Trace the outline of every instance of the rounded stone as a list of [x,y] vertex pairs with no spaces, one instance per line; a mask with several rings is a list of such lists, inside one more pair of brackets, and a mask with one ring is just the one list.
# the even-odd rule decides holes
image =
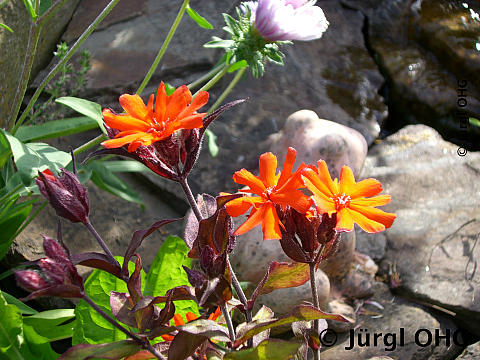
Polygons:
[[325,160],[329,168],[332,177],[338,177],[342,166],[346,165],[351,168],[356,176],[359,175],[364,163],[368,149],[366,140],[359,132],[353,129],[337,123],[319,118],[315,112],[310,110],[300,110],[290,115],[287,119],[284,128],[279,132],[270,136],[271,150],[277,156],[279,163],[283,163],[288,147],[294,147],[297,151],[297,159],[295,165],[297,166],[304,162],[307,164],[314,164],[321,159]]
[[339,314],[352,321],[349,322],[342,322],[330,320],[327,320],[328,328],[338,333],[342,333],[354,328],[356,324],[356,317],[355,310],[350,306],[339,300],[333,300],[328,303],[327,309],[329,313],[335,314]]

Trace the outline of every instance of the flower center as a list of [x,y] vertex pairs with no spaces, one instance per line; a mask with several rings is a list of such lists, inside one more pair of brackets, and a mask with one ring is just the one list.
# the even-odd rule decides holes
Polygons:
[[334,201],[337,212],[338,211],[341,209],[346,208],[349,206],[351,199],[352,198],[344,193],[339,196],[336,196],[331,199]]
[[264,190],[263,194],[262,192],[262,197],[267,200],[270,200],[270,196],[273,191],[275,187],[276,186],[272,186]]

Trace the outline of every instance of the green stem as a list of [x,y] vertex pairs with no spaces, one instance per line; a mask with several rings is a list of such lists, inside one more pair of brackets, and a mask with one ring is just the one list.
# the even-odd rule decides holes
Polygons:
[[84,144],[75,149],[73,152],[74,155],[77,155],[97,145],[107,138],[103,133],[102,134],[98,136]]
[[225,62],[215,67],[207,73],[198,79],[186,86],[191,90],[193,88],[194,88],[199,85],[208,80],[226,66]]
[[220,71],[210,80],[193,95],[193,99],[200,91],[206,91],[208,90],[214,85],[228,72],[229,66],[226,66]]
[[[319,309],[319,303],[315,274],[315,262],[311,262],[313,263],[309,263],[310,273],[310,280],[312,295],[313,305],[317,308]],[[315,331],[319,336],[319,320],[314,320],[313,325]],[[314,360],[319,360],[320,358],[320,351],[319,349],[317,350],[313,350]]]
[[224,100],[239,81],[247,68],[248,67],[245,67],[238,70],[237,73],[225,90],[223,92],[216,101],[210,108],[207,113],[211,113],[218,108],[218,107]]
[[136,93],[140,95],[143,91],[150,80],[153,74],[160,62],[179,24],[185,12],[190,0],[184,0],[175,20],[170,29],[165,40],[156,57]]
[[11,132],[13,136],[22,124],[30,111],[33,107],[36,101],[42,92],[45,87],[49,82],[56,74],[68,61],[75,53],[78,49],[88,37],[96,28],[101,22],[111,11],[117,4],[120,0],[111,0],[109,3],[93,22],[89,26],[82,34],[61,60],[57,64],[49,73],[43,80],[33,95],[26,108],[19,119],[16,123]]

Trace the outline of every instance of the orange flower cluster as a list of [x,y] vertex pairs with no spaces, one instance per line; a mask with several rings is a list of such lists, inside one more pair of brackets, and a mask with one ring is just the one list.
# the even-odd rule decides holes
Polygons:
[[129,143],[128,151],[133,152],[141,146],[148,146],[153,143],[167,138],[177,130],[201,128],[203,124],[203,117],[207,114],[195,112],[208,102],[209,94],[201,90],[192,101],[192,95],[187,86],[183,85],[177,88],[172,95],[167,96],[164,83],[160,83],[157,94],[156,101],[152,93],[146,106],[139,94],[131,95],[125,94],[120,97],[120,104],[127,114],[116,114],[110,109],[104,109],[102,113],[105,124],[111,128],[121,131],[112,139],[104,141],[102,145],[107,148],[118,148]]
[[[221,315],[221,311],[220,307],[217,307],[215,311],[209,315],[208,320],[211,320],[216,321],[219,316]],[[185,322],[180,314],[175,314],[174,317],[174,322],[175,326],[178,326],[185,325]],[[185,316],[188,323],[189,322],[190,322],[197,319],[198,317],[194,314],[191,312],[187,312]],[[168,334],[162,335],[160,336],[166,341],[172,341],[174,337],[174,336]]]
[[[271,153],[262,154],[259,159],[260,177],[254,175],[245,169],[238,171],[234,174],[233,179],[236,183],[249,186],[239,191],[252,193],[258,196],[247,196],[235,199],[226,204],[228,214],[235,217],[243,214],[252,207],[249,217],[233,234],[238,235],[243,234],[259,224],[262,226],[264,240],[282,238],[280,227],[284,228],[277,212],[283,210],[288,206],[309,217],[309,210],[313,200],[319,215],[326,213],[330,216],[335,212],[337,217],[335,231],[352,231],[356,222],[365,232],[373,233],[380,232],[391,226],[397,215],[385,212],[374,207],[387,204],[391,200],[389,195],[375,196],[383,190],[380,182],[371,178],[356,183],[351,169],[347,165],[342,168],[339,180],[332,180],[326,164],[323,160],[318,162],[317,167],[303,164],[292,174],[292,170],[296,157],[296,151],[289,147],[283,169],[279,174],[275,174],[277,165],[277,158]],[[300,188],[306,188],[314,194],[310,198],[302,192]]]

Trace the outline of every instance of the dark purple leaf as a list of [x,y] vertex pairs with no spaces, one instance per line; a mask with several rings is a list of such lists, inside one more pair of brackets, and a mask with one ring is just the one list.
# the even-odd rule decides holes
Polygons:
[[280,240],[280,244],[284,252],[288,256],[293,260],[297,262],[306,263],[310,263],[312,260],[303,250],[294,237],[290,234],[282,233],[282,237]]
[[73,264],[85,266],[98,269],[103,270],[121,279],[121,269],[117,262],[113,263],[109,257],[102,253],[88,252],[89,253],[75,254],[72,255],[72,260]]
[[31,294],[26,297],[21,299],[22,301],[26,301],[34,299],[40,297],[50,296],[54,296],[66,298],[83,298],[83,289],[75,285],[67,284],[62,284],[58,285],[53,285],[37,291],[32,292]]
[[[197,204],[201,214],[204,219],[210,217],[215,213],[216,209],[216,202],[214,197],[207,194],[197,195]],[[188,215],[186,223],[184,238],[186,244],[191,250],[198,233],[198,221],[192,210]]]
[[132,305],[129,294],[112,291],[110,295],[110,305],[112,313],[115,317],[119,321],[127,325],[135,328],[138,326],[134,312],[129,309]]
[[57,359],[60,360],[81,360],[98,358],[105,359],[115,360],[135,354],[142,349],[141,346],[132,340],[123,340],[114,342],[101,344],[79,344],[69,349]]
[[168,360],[183,360],[194,354],[195,350],[205,342],[209,339],[204,336],[196,335],[185,332],[179,332],[172,341],[168,353]]
[[176,327],[180,331],[186,332],[190,334],[200,336],[204,336],[210,339],[214,339],[219,341],[226,342],[231,341],[227,328],[219,324],[212,320],[202,319],[198,319],[187,324]]
[[133,256],[144,239],[158,229],[165,225],[175,221],[181,220],[181,218],[176,219],[171,219],[161,220],[156,222],[147,229],[139,230],[135,231],[128,247],[125,254],[124,259],[122,270],[122,275],[126,277],[130,276],[128,275],[128,263],[131,257]]
[[142,266],[140,257],[137,255],[136,261],[135,264],[135,269],[134,271],[128,280],[127,285],[128,290],[131,297],[134,303],[138,302],[142,297],[141,284],[141,274]]

